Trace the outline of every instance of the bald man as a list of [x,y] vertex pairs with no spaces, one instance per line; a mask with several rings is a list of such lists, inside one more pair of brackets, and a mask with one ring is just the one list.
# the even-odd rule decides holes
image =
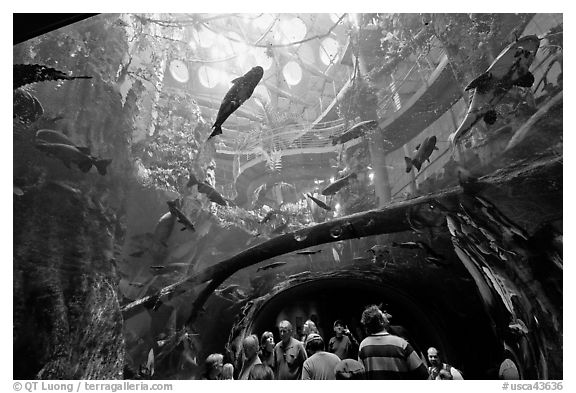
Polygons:
[[455,368],[441,361],[439,352],[436,348],[430,347],[427,352],[429,362],[432,366],[428,368],[429,374],[429,380],[463,380],[462,374]]
[[275,366],[276,379],[283,380],[297,380],[301,378],[303,364],[307,357],[305,349],[301,342],[292,337],[293,331],[292,325],[288,320],[284,320],[279,323],[278,328],[281,340],[274,348]]
[[259,347],[259,341],[256,335],[250,335],[244,338],[242,345],[244,356],[244,361],[238,379],[243,380],[248,380],[250,373],[255,364],[261,364],[261,361],[257,355]]

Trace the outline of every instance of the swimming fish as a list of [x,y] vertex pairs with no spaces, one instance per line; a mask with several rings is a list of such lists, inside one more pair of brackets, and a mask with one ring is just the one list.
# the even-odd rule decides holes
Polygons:
[[40,141],[43,143],[56,143],[68,145],[76,147],[80,151],[84,154],[91,155],[90,148],[81,146],[78,146],[71,141],[67,136],[57,131],[48,129],[39,129],[36,134],[36,141]]
[[16,118],[22,122],[29,124],[34,122],[40,118],[44,113],[44,108],[37,98],[22,88],[20,88],[13,91],[13,117]]
[[354,178],[355,180],[357,177],[356,173],[353,172],[341,178],[332,183],[325,188],[321,193],[321,194],[326,196],[328,195],[332,195],[339,191],[341,189],[349,184],[350,179]]
[[296,252],[296,254],[303,255],[313,255],[322,252],[322,249],[318,249],[320,250],[308,250],[300,251]]
[[287,264],[287,262],[274,262],[276,263],[269,264],[258,268],[257,271],[262,271],[271,269],[282,266]]
[[406,173],[409,173],[412,169],[413,166],[419,171],[422,165],[426,161],[430,162],[430,157],[434,150],[439,150],[436,146],[436,136],[432,135],[432,136],[425,138],[423,142],[416,147],[417,152],[413,158],[405,157],[406,167]]
[[470,105],[466,115],[464,119],[456,131],[450,135],[449,140],[455,146],[459,141],[476,123],[482,119],[489,125],[494,124],[497,119],[495,107],[513,86],[530,87],[534,84],[534,76],[529,70],[538,49],[540,39],[535,35],[528,35],[520,38],[506,47],[498,56],[485,72],[472,81],[465,89],[466,91],[474,89]]
[[195,231],[195,227],[192,223],[186,216],[178,207],[179,203],[178,198],[174,201],[167,201],[168,209],[169,207],[170,214],[174,215],[177,219],[177,221],[183,225],[183,230],[187,229],[193,232]]
[[221,126],[233,112],[237,110],[248,98],[250,98],[255,88],[262,78],[264,71],[261,66],[254,67],[244,75],[232,81],[233,85],[226,94],[220,106],[216,120],[212,127],[214,129],[208,138],[208,140],[217,135],[222,134]]
[[81,171],[85,173],[88,172],[93,165],[96,167],[99,174],[104,176],[107,172],[107,166],[111,163],[112,159],[97,159],[81,152],[77,147],[65,144],[55,143],[44,143],[40,142],[35,145],[37,149],[41,150],[48,155],[60,159],[68,169],[71,163],[75,163]]
[[431,260],[441,261],[444,260],[444,257],[436,253],[429,245],[424,242],[420,241],[414,242],[404,242],[402,243],[392,242],[392,247],[397,247],[409,249],[420,249],[424,251],[428,254],[428,258],[432,258]]
[[163,214],[158,221],[154,229],[153,238],[155,242],[167,248],[167,242],[172,233],[177,217],[170,212]]
[[187,187],[191,187],[197,184],[198,188],[198,192],[205,194],[210,201],[222,206],[227,206],[227,202],[209,183],[205,182],[199,182],[195,176],[191,172],[188,180]]
[[362,136],[365,132],[373,130],[378,126],[378,120],[370,120],[366,121],[363,121],[353,126],[341,135],[332,138],[332,146],[340,143],[344,143],[351,140]]
[[315,198],[309,194],[307,194],[307,197],[311,199],[313,201],[320,207],[328,211],[332,210],[332,208],[328,205],[322,201],[316,198]]
[[157,270],[157,271],[166,269],[166,266],[162,265],[154,265],[149,267],[150,269]]

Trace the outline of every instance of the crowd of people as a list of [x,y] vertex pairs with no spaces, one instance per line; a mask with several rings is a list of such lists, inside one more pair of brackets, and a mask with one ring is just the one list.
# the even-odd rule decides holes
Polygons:
[[[278,324],[280,341],[275,344],[273,332],[265,331],[259,340],[255,334],[247,335],[242,342],[243,361],[235,379],[320,380],[347,379],[407,379],[460,380],[464,378],[458,369],[442,361],[439,351],[433,347],[428,348],[427,353],[428,367],[425,359],[418,355],[410,343],[390,326],[390,315],[373,304],[364,310],[360,321],[368,335],[359,343],[343,321],[337,319],[333,325],[334,336],[326,343],[312,320],[307,320],[302,327],[302,334],[299,340],[295,338],[292,324],[285,319]],[[206,358],[203,379],[234,379],[234,366],[230,363],[223,364],[223,354],[211,354]]]

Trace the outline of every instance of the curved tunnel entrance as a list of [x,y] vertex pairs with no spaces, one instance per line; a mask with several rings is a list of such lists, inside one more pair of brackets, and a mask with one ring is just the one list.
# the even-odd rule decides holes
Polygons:
[[382,304],[383,308],[392,315],[391,324],[406,332],[407,338],[416,351],[424,355],[428,346],[435,346],[443,352],[452,364],[463,370],[468,379],[495,378],[502,349],[501,341],[494,333],[489,319],[480,310],[472,310],[463,324],[459,316],[441,305],[434,305],[433,297],[424,290],[417,292],[399,288],[392,283],[383,282],[379,279],[363,279],[347,277],[344,271],[341,277],[317,278],[290,286],[274,294],[266,300],[253,315],[245,331],[259,334],[268,330],[274,333],[276,343],[279,339],[276,327],[281,320],[287,319],[292,323],[299,337],[302,324],[308,319],[314,319],[326,343],[333,334],[333,322],[337,319],[344,320],[359,342],[364,338],[365,334],[360,324],[360,317],[365,306],[372,304]]

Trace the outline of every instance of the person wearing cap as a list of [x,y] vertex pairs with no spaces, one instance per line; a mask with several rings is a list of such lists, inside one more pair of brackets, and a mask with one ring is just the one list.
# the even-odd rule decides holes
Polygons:
[[309,356],[303,364],[302,376],[301,380],[331,380],[335,379],[335,368],[340,361],[339,357],[332,353],[324,351],[324,342],[321,336],[315,333],[309,333],[305,341],[306,350]]
[[428,371],[423,361],[416,353],[408,342],[403,338],[390,334],[385,328],[390,325],[385,314],[375,305],[371,305],[365,309],[362,315],[361,322],[364,326],[368,335],[360,344],[359,350],[358,359],[363,365],[366,371],[366,379],[376,380],[385,379],[428,379]]
[[336,320],[334,323],[334,328],[335,336],[330,339],[328,346],[328,351],[337,355],[341,359],[356,358],[357,354],[358,347],[358,343],[354,337],[349,330],[341,320]]
[[301,378],[303,364],[307,357],[303,343],[292,337],[293,329],[292,325],[288,320],[284,320],[279,323],[278,327],[281,340],[274,348],[274,353],[275,365],[274,370],[276,375],[276,379],[283,380],[296,380]]

